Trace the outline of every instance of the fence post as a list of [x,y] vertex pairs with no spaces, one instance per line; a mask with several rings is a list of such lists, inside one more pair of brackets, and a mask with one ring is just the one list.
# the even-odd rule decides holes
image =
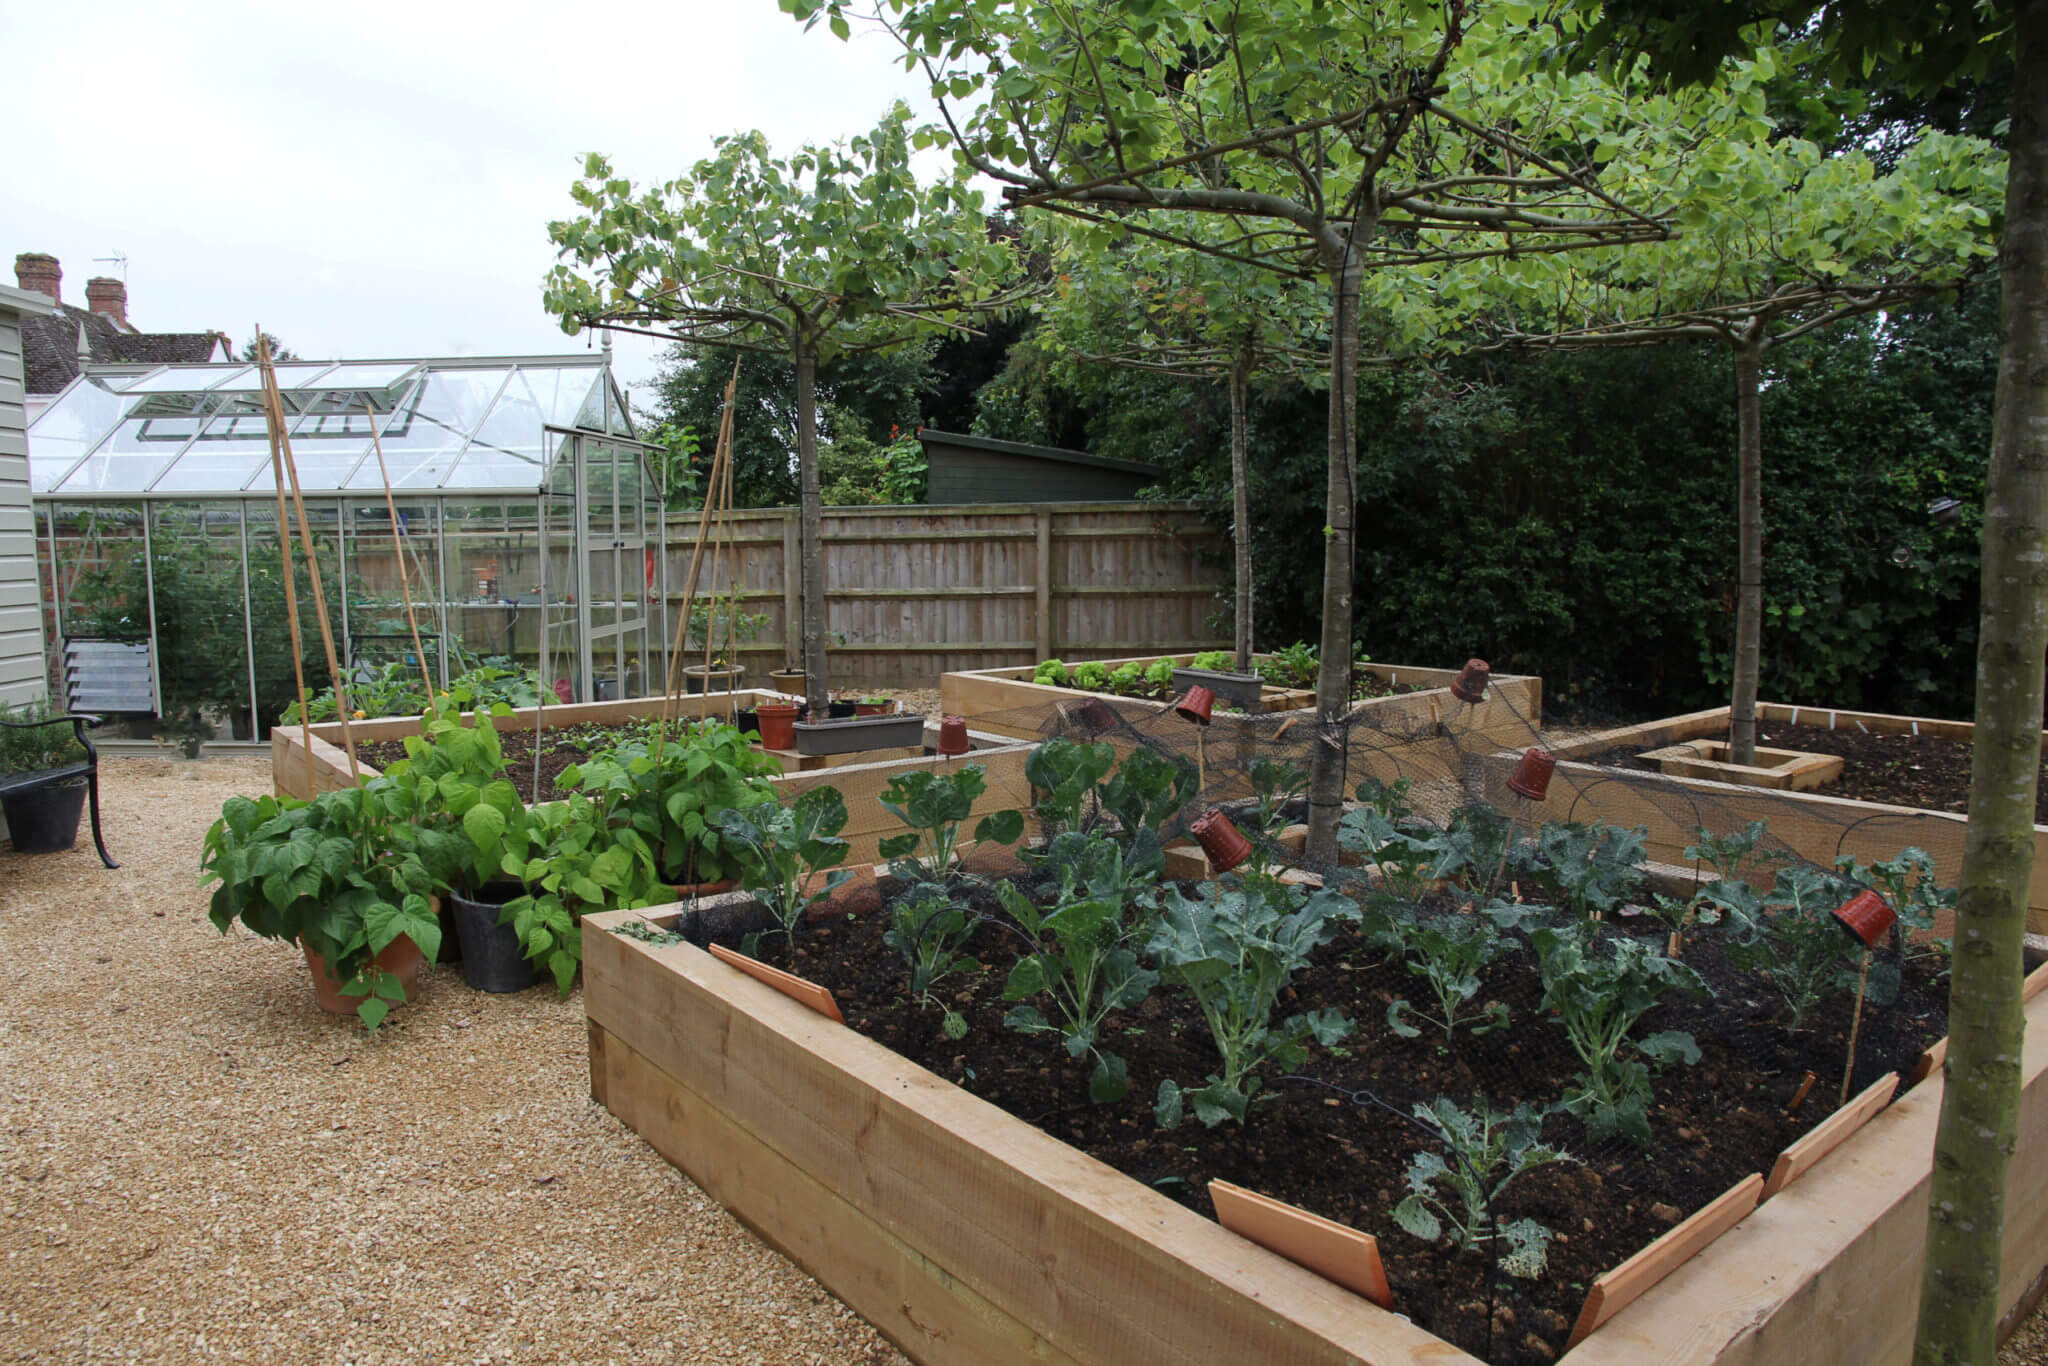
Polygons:
[[1037,653],[1040,660],[1053,658],[1055,649],[1051,597],[1052,570],[1051,561],[1051,512],[1040,508],[1035,515],[1036,547],[1035,572],[1035,628]]
[[784,638],[784,668],[791,671],[800,667],[799,658],[801,603],[801,559],[798,549],[798,509],[792,507],[783,512],[783,560],[785,621],[782,634]]

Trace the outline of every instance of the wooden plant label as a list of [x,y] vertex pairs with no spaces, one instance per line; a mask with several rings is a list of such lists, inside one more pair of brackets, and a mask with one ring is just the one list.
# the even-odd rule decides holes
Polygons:
[[1889,1104],[1897,1090],[1899,1079],[1896,1073],[1883,1077],[1786,1148],[1775,1162],[1761,1198],[1766,1201],[1812,1168]]
[[1753,1173],[1648,1246],[1594,1281],[1566,1347],[1568,1351],[1677,1268],[1747,1216],[1757,1206],[1764,1184],[1763,1176]]
[[801,977],[759,962],[717,944],[707,946],[712,956],[833,1021],[844,1024],[843,1016],[830,991]]
[[1391,1308],[1392,1297],[1375,1237],[1225,1181],[1213,1180],[1207,1186],[1221,1224],[1229,1230],[1368,1299],[1383,1308]]

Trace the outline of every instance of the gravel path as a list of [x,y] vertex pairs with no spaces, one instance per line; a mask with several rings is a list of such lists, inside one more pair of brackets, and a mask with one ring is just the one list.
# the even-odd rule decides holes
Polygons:
[[880,1366],[903,1358],[798,1268],[766,1247],[588,1097],[583,1005],[540,988],[508,999],[469,992],[453,968],[427,971],[420,1000],[399,1010],[376,1036],[314,1009],[305,962],[294,950],[237,931],[224,940],[207,921],[196,866],[201,835],[231,793],[268,791],[267,759],[106,761],[102,765],[107,840],[122,869],[102,870],[82,829],[79,848],[61,855],[0,858],[0,1362],[711,1362]]

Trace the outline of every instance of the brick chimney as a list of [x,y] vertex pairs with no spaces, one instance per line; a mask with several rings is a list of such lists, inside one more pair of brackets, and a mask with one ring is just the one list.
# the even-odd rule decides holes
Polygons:
[[127,329],[125,284],[121,280],[105,277],[95,277],[88,280],[86,286],[86,295],[89,312],[110,315],[118,326]]
[[41,293],[60,303],[61,270],[58,258],[44,253],[29,252],[18,254],[15,259],[15,267],[18,284],[22,290]]

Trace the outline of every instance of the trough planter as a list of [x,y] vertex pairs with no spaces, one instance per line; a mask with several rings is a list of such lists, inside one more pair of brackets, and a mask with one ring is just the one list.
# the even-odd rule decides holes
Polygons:
[[1174,669],[1172,677],[1175,691],[1184,695],[1194,686],[1205,686],[1220,700],[1251,710],[1262,710],[1267,685],[1260,675],[1181,667]]
[[[1519,756],[1499,753],[1485,761],[1488,798],[1527,824],[1544,820],[1593,821],[1648,830],[1648,859],[1675,865],[1690,864],[1683,852],[1702,823],[1722,833],[1754,820],[1766,820],[1772,836],[1809,861],[1830,868],[1842,854],[1867,862],[1891,857],[1907,846],[1919,846],[1935,858],[1939,880],[1950,885],[1960,881],[1966,816],[1852,799],[1815,791],[1778,790],[1696,777],[1615,769],[1574,760],[1618,748],[1676,747],[1695,741],[1725,740],[1730,709],[1721,707],[1593,734],[1551,748],[1560,761],[1545,799],[1534,804],[1513,796],[1504,785]],[[1759,722],[1864,729],[1876,733],[1924,735],[1967,742],[1975,735],[1972,723],[1763,702],[1758,708]],[[2048,825],[2035,825],[2035,862],[2029,892],[2029,930],[2048,933]],[[1644,779],[1657,786],[1654,798],[1643,786]]]
[[864,716],[820,722],[799,722],[794,725],[796,750],[803,755],[830,755],[919,745],[922,740],[925,718],[920,714]]
[[[652,945],[608,932],[633,918],[663,923],[675,913],[656,910],[586,916],[583,929],[593,1097],[921,1363],[1095,1363],[1128,1366],[1191,1362],[1468,1363],[1476,1360],[1353,1292],[1244,1239],[687,944]],[[1560,1359],[1569,1365],[1679,1363],[1807,1363],[1824,1342],[1827,1362],[1905,1363],[1910,1354],[1932,1144],[1943,1084],[1936,1074],[1847,1136],[1760,1205],[1761,1173],[1601,1280],[1585,1338]],[[2019,1147],[2012,1169],[2002,1306],[2016,1304],[2048,1257],[2048,1085],[2048,995],[2029,1002]]]

